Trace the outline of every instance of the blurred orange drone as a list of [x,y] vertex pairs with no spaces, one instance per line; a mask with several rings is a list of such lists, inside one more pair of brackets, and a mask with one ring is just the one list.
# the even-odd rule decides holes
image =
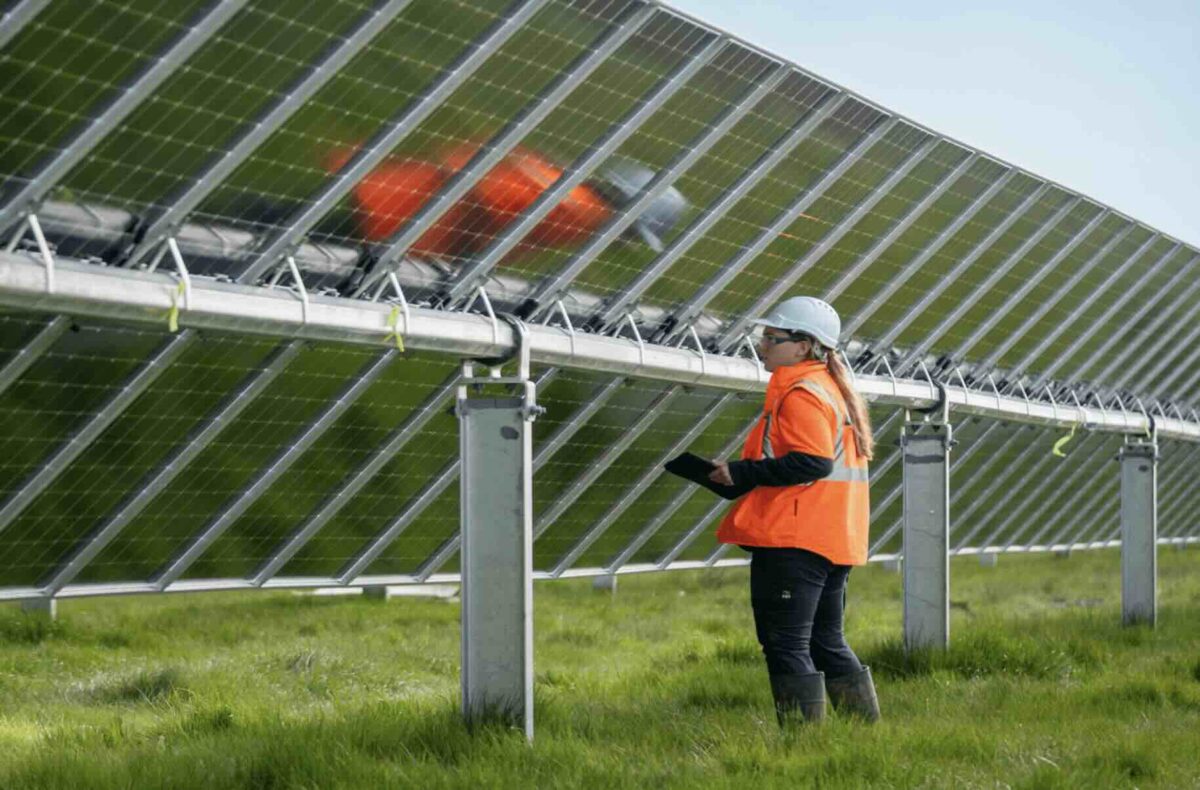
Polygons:
[[[448,210],[407,251],[417,257],[468,258],[483,251],[502,230],[507,227],[562,177],[564,170],[548,158],[529,149],[517,148],[503,158]],[[386,243],[457,173],[480,151],[480,144],[468,143],[445,150],[432,159],[398,158],[381,163],[354,187],[351,199],[360,234],[371,243]],[[583,242],[641,194],[654,176],[652,169],[631,160],[616,160],[595,177],[574,187],[524,238],[514,252],[521,254],[541,249],[570,247]],[[674,226],[687,208],[687,200],[672,186],[653,199],[630,228],[636,236],[657,252],[663,249],[662,237]],[[326,157],[325,166],[329,172],[339,172],[359,149],[343,148]]]

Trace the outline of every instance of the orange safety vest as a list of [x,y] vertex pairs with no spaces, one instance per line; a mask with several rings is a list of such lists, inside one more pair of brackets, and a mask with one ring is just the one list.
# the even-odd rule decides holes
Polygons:
[[830,434],[813,439],[818,446],[826,446],[832,435],[833,469],[828,477],[808,484],[785,486],[758,486],[738,500],[723,520],[716,535],[721,542],[745,546],[801,548],[817,553],[840,565],[862,565],[867,559],[870,505],[867,459],[859,453],[846,404],[826,366],[822,362],[811,361],[775,369],[768,385],[762,417],[748,437],[741,456],[745,461],[784,456],[791,451],[809,451],[789,444],[787,434],[795,434],[795,427],[780,425],[781,407],[787,395],[800,388],[814,396],[826,418]]

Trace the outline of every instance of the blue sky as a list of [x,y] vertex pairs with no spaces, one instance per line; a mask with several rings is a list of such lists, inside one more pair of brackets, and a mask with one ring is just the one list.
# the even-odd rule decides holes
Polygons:
[[1007,0],[1003,2],[847,0],[843,2],[788,0],[666,0],[671,6],[726,30],[933,129],[1091,197],[1194,246],[1200,246],[1200,0],[1091,0]]

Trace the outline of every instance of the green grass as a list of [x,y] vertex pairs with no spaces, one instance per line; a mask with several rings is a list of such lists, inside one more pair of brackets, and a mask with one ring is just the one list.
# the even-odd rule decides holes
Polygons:
[[57,623],[39,621],[6,606],[0,614],[0,787],[366,787],[541,786],[1020,787],[1183,787],[1200,782],[1195,736],[1200,727],[1200,581],[1195,552],[1168,552],[1160,557],[1160,625],[1154,630],[1119,626],[1119,556],[1114,552],[1004,559],[992,570],[965,559],[953,563],[953,645],[947,652],[906,655],[899,645],[900,577],[875,566],[854,573],[847,632],[864,659],[874,665],[886,721],[874,728],[835,719],[823,727],[781,735],[774,723],[763,663],[753,638],[743,569],[622,578],[617,596],[596,593],[585,579],[536,586],[537,737],[530,748],[516,731],[493,725],[469,735],[457,718],[458,605],[439,600],[380,601],[273,593],[124,598],[62,602]]

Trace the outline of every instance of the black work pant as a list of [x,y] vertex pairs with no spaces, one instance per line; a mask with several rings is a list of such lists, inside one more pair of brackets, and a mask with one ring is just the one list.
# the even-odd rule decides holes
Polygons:
[[751,600],[757,634],[771,675],[808,674],[821,670],[828,677],[837,677],[862,670],[862,665],[844,639],[843,628],[846,582],[852,566],[836,565],[821,555],[800,548],[752,548],[751,575]]

